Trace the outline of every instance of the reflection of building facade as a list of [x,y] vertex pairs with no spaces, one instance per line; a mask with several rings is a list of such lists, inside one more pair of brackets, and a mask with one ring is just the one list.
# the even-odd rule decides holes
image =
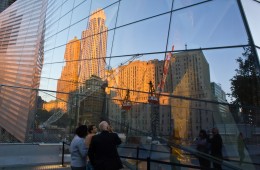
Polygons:
[[79,123],[82,124],[88,124],[86,125],[95,124],[96,126],[101,122],[99,121],[104,120],[104,119],[106,115],[104,115],[105,99],[105,91],[101,87],[104,83],[101,78],[100,78],[96,76],[91,76],[86,82],[85,88],[87,89],[84,94],[86,95],[79,98],[80,107],[79,118]]
[[1,0],[0,3],[0,13],[3,11],[9,6],[17,0]]
[[[213,97],[214,100],[221,103],[228,103],[226,99],[226,94],[222,89],[220,84],[216,84],[215,82],[211,82],[211,89]],[[224,105],[218,104],[216,109],[217,113],[216,114],[222,117],[222,121],[224,119],[228,120],[226,119],[231,119],[231,114],[230,114],[228,105]]]
[[[173,94],[178,96],[182,96],[194,98],[199,99],[205,99],[210,100],[211,98],[210,78],[209,71],[209,66],[202,51],[193,51],[189,52],[185,52],[174,54],[171,60],[172,73],[173,81]],[[190,100],[186,100],[173,98],[171,102],[172,102],[172,117],[174,120],[174,128],[179,134],[181,138],[190,138],[198,135],[200,129],[208,129],[212,127],[213,123],[212,106],[204,102],[194,101]]]
[[[118,88],[149,92],[149,81],[151,81],[156,87],[159,83],[161,78],[164,62],[165,61],[152,60],[150,61],[136,61],[132,62],[127,65],[120,66],[117,70],[114,70],[114,72],[110,77],[112,80],[108,80],[109,86],[115,86]],[[132,101],[132,108],[125,113],[121,111],[121,101],[126,94],[126,90],[117,90],[113,89],[108,93],[112,99],[109,103],[109,117],[113,120],[117,122],[128,123],[130,127],[146,132],[151,130],[151,106],[147,103],[149,94],[145,93],[130,91],[130,101]],[[160,129],[163,129],[163,133],[168,134],[169,127],[165,127],[171,123],[166,124],[166,116],[170,122],[170,109],[166,110],[167,106],[160,107],[160,112],[161,120],[160,124],[162,125]],[[166,81],[165,88],[165,92],[172,92],[171,86],[172,86],[169,75]],[[165,101],[168,99],[160,99],[164,105],[168,105],[170,103]],[[124,115],[125,120],[120,118]],[[112,76],[116,76],[113,79]]]
[[103,79],[105,78],[105,61],[107,45],[107,28],[105,25],[106,16],[103,10],[98,10],[94,12],[93,12],[90,18],[88,29],[82,32],[81,51],[81,59],[79,71],[79,82],[84,82],[88,79],[93,75],[100,77]]
[[66,45],[66,49],[64,57],[65,61],[75,61],[73,62],[66,62],[66,64],[63,68],[62,70],[60,79],[58,80],[57,87],[57,91],[60,92],[66,92],[64,93],[58,93],[57,94],[56,99],[63,103],[64,103],[60,109],[62,109],[65,113],[67,110],[68,95],[69,96],[68,94],[64,94],[67,93],[69,93],[76,90],[78,85],[78,61],[80,54],[80,41],[75,37],[73,40],[69,41],[70,42]]
[[[43,36],[44,19],[47,5],[47,1],[29,0],[25,0],[21,1],[17,1],[0,14],[0,70],[1,74],[0,79],[0,84],[10,84],[8,85],[37,89],[39,88],[39,79],[41,72],[43,61],[43,48],[42,44]],[[37,91],[20,88],[1,87],[0,100],[0,129],[3,129],[12,136],[20,141],[25,141],[31,127],[34,121],[35,111],[35,107],[37,103]],[[20,7],[25,7],[31,11],[30,12]],[[20,128],[13,128],[18,127]]]

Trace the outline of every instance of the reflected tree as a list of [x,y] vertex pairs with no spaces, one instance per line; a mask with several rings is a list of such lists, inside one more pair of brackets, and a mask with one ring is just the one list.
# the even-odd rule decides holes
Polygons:
[[258,112],[259,114],[260,98],[260,82],[259,71],[258,73],[259,68],[257,68],[257,57],[254,51],[252,46],[247,46],[249,47],[244,47],[244,52],[242,53],[242,57],[240,57],[236,60],[238,64],[238,69],[234,70],[236,71],[236,75],[231,79],[230,78],[231,84],[231,96],[234,100],[233,99],[233,104],[237,105],[241,105],[243,107],[241,107],[244,119],[244,123],[254,124],[256,123],[254,117],[255,119]]

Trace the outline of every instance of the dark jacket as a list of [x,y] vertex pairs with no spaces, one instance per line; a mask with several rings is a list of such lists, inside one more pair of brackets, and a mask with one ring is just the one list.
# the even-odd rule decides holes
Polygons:
[[222,150],[223,144],[221,136],[218,134],[217,134],[213,136],[210,141],[211,145],[211,154],[214,156],[218,156],[216,157],[222,158]]
[[122,143],[120,139],[116,133],[110,133],[107,131],[103,131],[99,134],[93,136],[90,144],[88,154],[90,161],[93,166],[95,170],[117,170],[122,168],[122,164],[117,151],[117,146]]

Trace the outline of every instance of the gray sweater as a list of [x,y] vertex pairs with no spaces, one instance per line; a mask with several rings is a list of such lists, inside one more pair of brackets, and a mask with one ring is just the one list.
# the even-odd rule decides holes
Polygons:
[[70,145],[71,161],[71,166],[74,167],[85,167],[86,165],[86,158],[88,150],[85,144],[85,139],[80,137],[76,135],[73,139]]

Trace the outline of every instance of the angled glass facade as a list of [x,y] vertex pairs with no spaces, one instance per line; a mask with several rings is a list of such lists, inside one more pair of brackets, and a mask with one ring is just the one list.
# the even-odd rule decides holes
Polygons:
[[[20,141],[25,141],[29,130],[34,120],[34,115],[37,95],[37,91],[30,89],[35,89],[39,88],[39,83],[43,61],[43,46],[41,45],[44,38],[43,30],[46,5],[47,1],[32,1],[29,0],[25,1],[18,1],[13,4],[7,9],[0,14],[0,66],[1,74],[0,78],[1,90],[0,97],[1,101],[0,121],[0,127]],[[17,88],[11,88],[8,86],[19,87]]]
[[[59,0],[38,1],[34,3],[27,1],[29,5],[21,4],[23,0],[19,0],[0,15],[0,24],[1,34],[4,39],[0,39],[1,69],[6,71],[1,74],[1,84],[26,87],[19,92],[16,88],[1,86],[1,105],[4,109],[0,112],[3,119],[0,120],[1,126],[19,139],[25,139],[15,133],[13,122],[24,122],[18,126],[25,127],[21,134],[25,134],[29,126],[32,132],[28,137],[32,141],[58,141],[62,138],[69,138],[72,134],[74,128],[80,124],[96,124],[103,119],[110,122],[116,131],[127,136],[128,143],[135,145],[140,145],[164,143],[174,143],[171,147],[169,160],[189,164],[195,164],[192,157],[185,157],[185,152],[174,148],[174,144],[196,150],[194,139],[198,137],[200,130],[206,130],[210,137],[212,127],[217,127],[225,145],[224,158],[233,158],[240,159],[237,150],[237,139],[239,132],[243,133],[247,143],[253,148],[260,143],[260,51],[259,24],[257,17],[260,10],[260,2],[255,0],[195,0],[191,1],[175,0]],[[249,150],[245,150],[245,160],[249,162],[247,169],[254,169],[251,163],[256,161],[256,155]],[[37,112],[33,111],[36,97],[42,97],[38,104]],[[77,39],[77,52],[73,52],[73,48],[67,48],[73,45],[75,36]],[[123,102],[131,103],[127,110],[122,107]],[[19,109],[23,110],[23,120],[18,116],[22,113]],[[34,124],[30,124],[30,118],[35,118]],[[153,155],[157,159],[165,159],[162,157]],[[27,15],[33,18],[23,19]],[[69,58],[73,53],[77,56]],[[12,40],[14,44],[6,43]],[[223,166],[229,166],[224,161]],[[9,28],[4,24],[10,23]],[[10,107],[3,107],[10,103]],[[97,81],[92,81],[93,76]],[[35,15],[29,15],[33,11]],[[237,162],[231,164],[237,166]]]

